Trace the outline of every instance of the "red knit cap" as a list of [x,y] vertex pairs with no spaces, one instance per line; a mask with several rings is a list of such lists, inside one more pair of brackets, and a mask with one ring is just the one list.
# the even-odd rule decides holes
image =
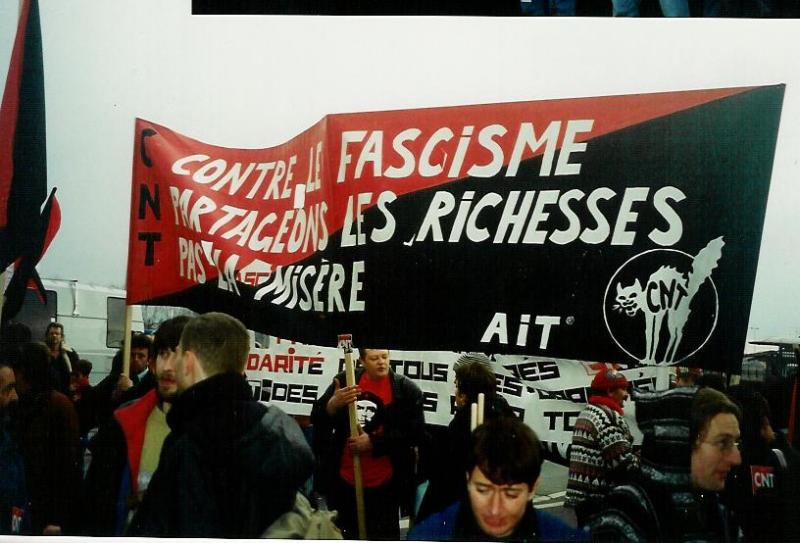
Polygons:
[[593,379],[590,387],[596,390],[610,390],[618,388],[627,388],[628,382],[625,376],[616,370],[612,369],[605,369],[597,373]]

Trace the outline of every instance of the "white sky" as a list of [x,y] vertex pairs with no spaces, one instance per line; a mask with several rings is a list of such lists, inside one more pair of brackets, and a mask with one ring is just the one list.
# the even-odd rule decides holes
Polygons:
[[[228,147],[268,147],[281,143],[332,113],[783,83],[787,85],[750,322],[750,336],[800,336],[800,185],[800,20],[707,20],[525,19],[463,18],[191,17],[190,0],[40,0],[45,67],[49,185],[58,187],[63,214],[62,229],[38,269],[43,277],[74,279],[93,284],[125,286],[134,119],[140,116],[199,140]],[[15,30],[18,0],[0,1],[0,83],[4,83]]]

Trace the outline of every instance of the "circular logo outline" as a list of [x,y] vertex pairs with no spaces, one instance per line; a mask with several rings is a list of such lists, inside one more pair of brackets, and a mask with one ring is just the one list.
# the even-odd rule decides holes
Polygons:
[[[603,298],[603,317],[606,328],[613,341],[627,355],[641,364],[643,361],[627,350],[617,339],[611,329],[608,319],[606,303],[609,290],[615,279],[621,270],[634,260],[649,253],[661,251],[678,253],[687,257],[693,262],[695,257],[681,250],[668,248],[655,248],[637,254],[631,257],[618,267],[610,279],[605,290]],[[693,351],[681,358],[669,364],[664,362],[655,364],[655,366],[669,366],[676,365],[697,353],[708,342],[715,331],[719,316],[719,295],[713,279],[710,275],[708,279],[714,292],[715,302],[714,321],[708,334],[704,341]]]

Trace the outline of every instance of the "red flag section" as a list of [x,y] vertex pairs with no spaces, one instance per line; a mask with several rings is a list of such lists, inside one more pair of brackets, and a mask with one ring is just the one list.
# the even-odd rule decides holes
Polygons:
[[5,228],[8,220],[8,206],[13,176],[13,163],[14,143],[20,99],[20,88],[22,77],[23,56],[25,47],[26,29],[30,7],[30,2],[27,0],[22,3],[19,21],[6,82],[0,114],[0,229]]

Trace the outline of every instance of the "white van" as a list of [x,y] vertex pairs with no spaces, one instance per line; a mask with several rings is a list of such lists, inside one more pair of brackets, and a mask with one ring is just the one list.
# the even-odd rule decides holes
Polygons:
[[[77,351],[81,358],[89,360],[93,365],[89,381],[94,385],[110,372],[113,356],[120,347],[124,333],[125,311],[125,291],[117,288],[91,285],[74,280],[42,279],[47,295],[46,303],[42,303],[35,291],[28,289],[22,310],[11,322],[21,322],[30,327],[33,341],[44,341],[46,328],[50,322],[60,322],[64,327],[65,343]],[[133,306],[132,331],[144,331],[141,306]]]

